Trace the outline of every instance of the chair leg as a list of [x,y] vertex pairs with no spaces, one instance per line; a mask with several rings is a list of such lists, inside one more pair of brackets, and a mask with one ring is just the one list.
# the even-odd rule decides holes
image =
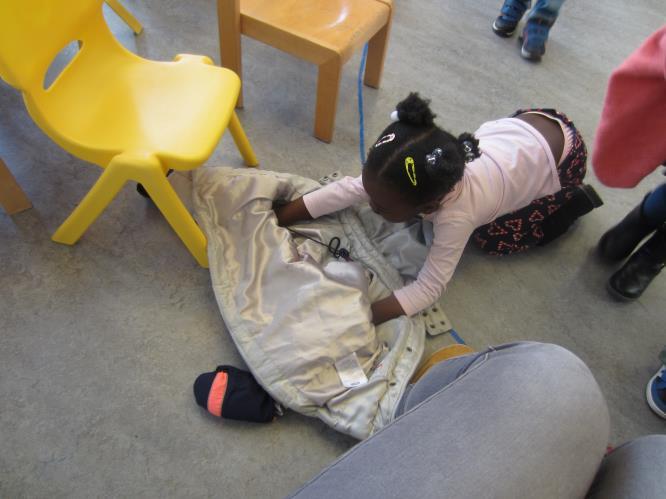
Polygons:
[[71,214],[60,226],[52,236],[52,240],[59,243],[71,245],[75,244],[113,199],[124,184],[128,179],[120,170],[119,166],[112,163],[103,171],[101,176]]
[[342,68],[342,63],[338,58],[334,58],[329,61],[320,65],[319,69],[317,87],[317,96],[315,116],[314,136],[328,144],[332,139],[337,108],[337,104]]
[[145,178],[142,182],[153,201],[201,267],[208,268],[207,243],[206,237],[182,202],[160,169],[156,171],[146,172]]
[[0,204],[9,215],[16,214],[32,207],[31,202],[16,181],[11,172],[0,157]]
[[[233,71],[242,79],[241,42],[240,0],[217,0],[218,25],[221,66],[225,67]],[[242,85],[236,105],[237,108],[243,108],[243,92]]]
[[51,237],[56,242],[72,245],[76,243],[87,229],[108,205],[127,181],[132,180],[143,184],[153,201],[157,206],[199,264],[203,267],[208,267],[206,238],[165,177],[163,169],[156,158],[117,156],[107,167],[92,188],[72,213]]
[[131,28],[136,35],[138,35],[142,32],[143,28],[140,22],[135,18],[133,14],[126,9],[118,0],[106,0],[106,2],[113,11]]
[[233,112],[228,127],[231,133],[235,143],[241,154],[246,165],[253,167],[258,166],[258,161],[250,143],[235,112]]
[[370,39],[369,44],[364,79],[365,85],[374,88],[378,88],[380,84],[388,43],[390,28],[390,22],[389,22]]

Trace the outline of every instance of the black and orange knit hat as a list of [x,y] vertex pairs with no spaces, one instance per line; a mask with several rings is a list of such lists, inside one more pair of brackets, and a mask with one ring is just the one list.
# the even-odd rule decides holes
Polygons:
[[213,372],[207,372],[198,376],[193,385],[195,399],[198,404],[212,414],[221,418],[253,422],[267,423],[272,421],[278,413],[278,406],[270,396],[256,381],[250,372],[244,371],[231,366],[221,365]]

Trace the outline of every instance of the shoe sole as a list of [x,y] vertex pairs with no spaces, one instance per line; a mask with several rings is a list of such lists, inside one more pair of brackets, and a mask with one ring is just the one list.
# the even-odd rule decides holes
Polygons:
[[653,398],[652,399],[651,387],[653,383],[661,371],[659,371],[651,378],[646,387],[646,396],[647,402],[650,408],[659,416],[664,419],[666,419],[666,412],[659,408]]
[[592,186],[588,184],[584,184],[580,186],[580,188],[589,200],[593,206],[593,210],[595,208],[601,207],[604,203],[600,196]]
[[492,28],[494,33],[499,36],[503,38],[507,38],[511,37],[515,34],[516,28],[515,28],[511,31],[506,31],[501,29],[497,27],[496,22],[493,22]]
[[606,288],[610,295],[615,299],[620,302],[628,303],[636,300],[640,297],[628,297],[623,295],[613,288],[609,280],[606,284]]
[[596,244],[598,245],[594,248],[594,252],[599,261],[607,265],[615,265],[621,262],[629,257],[635,248],[634,247],[628,255],[620,257],[610,257],[605,253],[600,244]]
[[525,59],[532,62],[537,62],[541,61],[542,56],[537,54],[534,54],[528,51],[523,47],[521,47],[521,56]]

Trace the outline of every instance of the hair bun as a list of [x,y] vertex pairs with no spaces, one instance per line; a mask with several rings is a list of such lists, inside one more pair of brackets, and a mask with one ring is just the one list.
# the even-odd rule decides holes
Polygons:
[[467,133],[463,133],[458,137],[457,141],[461,149],[462,154],[465,159],[465,163],[468,163],[476,158],[480,157],[479,141],[473,134]]
[[432,112],[429,106],[430,101],[426,99],[422,99],[417,92],[411,92],[409,96],[396,105],[396,109],[400,122],[412,125],[428,127],[433,126],[435,116]]

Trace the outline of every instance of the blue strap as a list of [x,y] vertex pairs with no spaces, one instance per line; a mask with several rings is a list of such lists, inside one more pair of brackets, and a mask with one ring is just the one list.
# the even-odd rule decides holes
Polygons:
[[465,342],[454,329],[451,329],[450,333],[451,335],[457,343],[462,344],[466,344]]
[[358,79],[357,83],[358,87],[357,91],[358,97],[359,125],[359,139],[360,159],[363,166],[366,158],[365,155],[364,130],[363,94],[363,84],[362,79],[365,68],[368,50],[368,44],[366,43],[363,49],[358,75]]

